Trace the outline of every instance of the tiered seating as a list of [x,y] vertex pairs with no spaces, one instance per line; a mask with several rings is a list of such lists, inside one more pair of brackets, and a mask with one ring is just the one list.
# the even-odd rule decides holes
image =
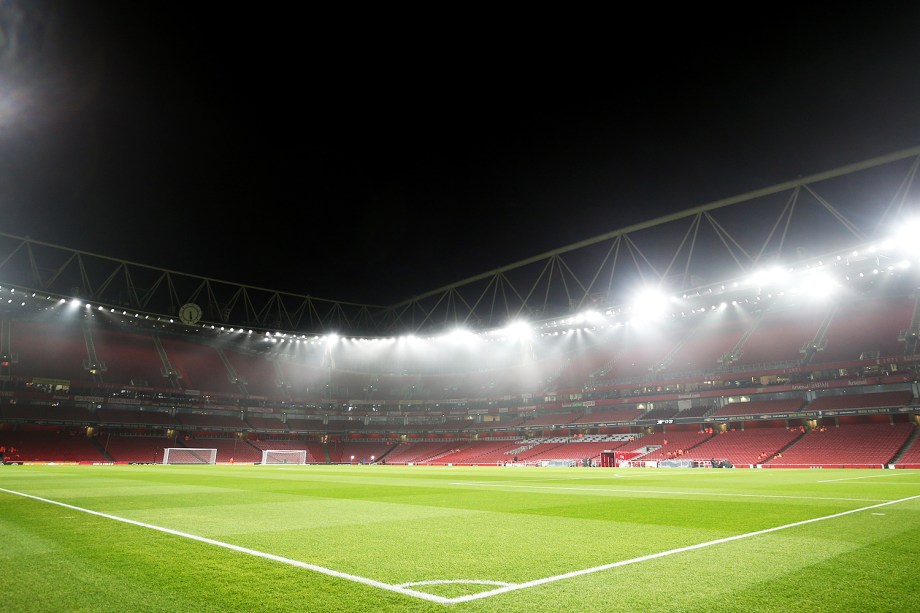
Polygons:
[[660,445],[660,448],[641,456],[641,460],[658,460],[668,458],[670,453],[676,457],[679,451],[684,451],[683,455],[678,457],[689,458],[693,454],[690,450],[713,436],[705,432],[695,431],[676,431],[670,432],[648,434],[637,440],[618,448],[625,452],[634,451],[643,447]]
[[342,419],[330,417],[327,421],[326,430],[330,432],[345,432],[350,431],[363,430],[365,427],[363,418],[356,419],[340,418]]
[[763,317],[741,347],[736,363],[740,365],[749,365],[779,363],[800,362],[803,356],[801,349],[805,344],[813,341],[817,333],[830,311],[827,304],[806,302],[791,309],[771,310],[764,313]]
[[[475,430],[492,430],[497,428],[510,429],[521,427],[529,427],[533,424],[537,426],[542,424],[534,424],[534,421],[523,416],[513,417],[506,415],[502,415],[500,421],[495,421],[485,420],[481,422],[475,422],[470,425],[468,429]],[[566,418],[554,414],[547,418],[551,421]]]
[[400,444],[386,455],[387,464],[423,463],[446,454],[458,448],[460,444],[456,441],[440,442],[405,442]]
[[40,405],[1,405],[0,410],[0,417],[6,420],[24,420],[63,423],[63,422],[87,425],[94,423],[95,419],[87,408],[79,407],[67,407],[59,406],[55,407]]
[[97,445],[81,431],[47,430],[36,430],[32,431],[0,431],[0,443],[8,448],[12,447],[17,450],[7,459],[12,461],[35,462],[103,462],[107,460]]
[[278,397],[284,395],[279,385],[280,375],[276,365],[276,361],[232,350],[227,348],[223,353],[236,373],[245,383],[245,389],[250,396],[269,397]]
[[372,384],[373,389],[369,393],[368,397],[371,399],[388,398],[405,398],[409,397],[409,390],[416,381],[418,377],[406,375],[401,375],[383,374],[375,377]]
[[729,430],[710,438],[693,448],[688,457],[698,460],[714,459],[719,460],[729,460],[734,466],[745,466],[761,464],[791,443],[802,434],[798,430],[781,427],[779,428],[755,428],[744,430]]
[[585,415],[581,415],[571,423],[589,423],[593,424],[600,423],[610,423],[631,421],[638,418],[644,410],[632,407],[614,409],[593,411]]
[[294,417],[288,416],[286,421],[288,429],[291,431],[308,432],[324,431],[324,428],[322,416],[315,416],[315,419],[310,419],[306,417]]
[[546,426],[561,425],[572,423],[576,421],[581,416],[581,412],[573,412],[561,413],[541,414],[527,419],[523,421],[523,426],[527,428],[537,428]]
[[330,372],[330,378],[329,382],[332,386],[335,392],[342,397],[353,398],[362,398],[366,397],[367,391],[373,384],[374,376],[367,373],[355,372],[339,369],[335,369]]
[[287,426],[280,416],[265,414],[248,414],[245,420],[252,428],[262,431],[287,430]]
[[250,440],[249,443],[257,448],[260,452],[266,450],[302,450],[306,451],[306,463],[326,463],[325,453],[321,443],[317,441],[306,441],[301,439],[283,438],[269,438],[267,439],[258,439]]
[[666,371],[674,372],[712,371],[718,367],[723,356],[730,353],[751,325],[751,319],[738,309],[707,312],[698,323],[693,332],[671,356]]
[[184,441],[176,447],[182,446],[196,448],[217,448],[217,463],[231,462],[236,463],[256,463],[261,462],[262,455],[260,450],[245,440],[235,438],[219,438],[201,437]]
[[536,462],[548,460],[574,460],[581,466],[586,460],[589,465],[600,457],[603,451],[616,449],[624,446],[627,441],[582,441],[578,439],[571,439],[565,438],[559,443],[557,439],[550,439],[519,455],[519,459],[530,462]]
[[277,365],[281,373],[283,384],[292,398],[322,398],[327,386],[329,382],[329,370],[307,365],[303,363],[279,359]]
[[556,389],[581,389],[590,378],[592,374],[602,369],[609,363],[613,356],[608,348],[600,347],[593,347],[581,352],[567,357],[564,365],[556,381]]
[[815,357],[815,362],[824,362],[858,360],[864,352],[876,352],[881,356],[895,356],[904,352],[904,345],[898,340],[900,331],[909,329],[916,305],[916,298],[912,296],[900,296],[898,297],[878,297],[846,302],[841,305],[830,323],[824,335],[825,346]]
[[413,378],[412,382],[408,389],[409,397],[418,398],[423,398],[429,401],[435,401],[461,397],[480,396],[485,394],[484,390],[488,387],[489,381],[484,379],[477,378],[473,381],[467,373],[455,373],[451,374],[431,374]]
[[440,428],[447,430],[461,430],[469,427],[474,425],[476,423],[472,420],[468,419],[450,419],[441,424]]
[[176,420],[167,412],[163,411],[145,410],[143,408],[131,409],[101,408],[96,411],[96,419],[99,424],[149,425],[152,426],[169,426],[176,425]]
[[513,451],[521,446],[520,440],[513,439],[509,440],[491,440],[460,443],[454,450],[432,459],[432,461],[437,463],[461,465],[467,464],[486,465],[503,463],[512,461],[514,456]]
[[[530,363],[516,367],[477,371],[469,375],[467,382],[471,389],[467,396],[481,395],[483,390],[488,390],[488,395],[493,396],[531,392],[539,387],[547,379],[549,366],[546,361],[535,363]],[[474,394],[472,390],[479,390],[478,394]]]
[[311,456],[315,462],[322,463],[326,463],[332,460],[328,456],[327,451],[328,447],[322,443],[317,441],[304,441],[305,447],[308,452],[308,461]]
[[616,330],[611,341],[614,353],[609,372],[598,379],[611,381],[641,377],[648,377],[676,346],[674,338],[682,338],[687,332],[687,323],[675,324],[663,322],[655,322],[648,325],[635,324],[622,326]]
[[92,335],[97,358],[106,368],[101,373],[102,380],[106,383],[123,386],[168,388],[168,380],[164,374],[164,364],[158,352],[152,335],[97,327],[92,329]]
[[727,404],[713,413],[714,416],[758,415],[759,414],[782,413],[791,413],[799,411],[805,404],[804,398],[791,398],[789,399],[763,400],[753,400],[749,402],[740,402]]
[[182,446],[169,437],[161,436],[135,436],[112,434],[98,437],[100,443],[110,458],[116,462],[139,463],[158,463],[163,461],[164,448]]
[[376,462],[390,450],[394,445],[386,442],[349,442],[344,443],[341,447],[341,457],[343,461],[351,461],[352,455],[355,463],[369,463]]
[[529,446],[517,453],[519,461],[529,462],[536,461],[540,459],[568,459],[564,453],[559,458],[555,455],[550,456],[547,454],[552,454],[565,445],[568,440],[568,437],[551,437],[553,438],[542,439],[538,442]]
[[909,442],[909,447],[905,450],[903,454],[895,463],[898,468],[920,468],[920,442],[920,438],[917,437],[917,431],[916,427],[914,433],[912,434],[913,440]]
[[674,408],[667,408],[664,407],[660,408],[655,408],[645,413],[641,417],[644,419],[666,419],[676,417],[680,409]]
[[859,408],[901,407],[910,405],[914,397],[910,390],[886,392],[848,394],[821,396],[816,398],[807,405],[807,411],[828,411]]
[[914,425],[906,422],[894,424],[861,424],[836,427],[818,428],[806,434],[788,449],[782,452],[780,457],[775,457],[764,463],[768,466],[807,466],[818,465],[828,467],[881,467],[889,463],[906,442],[912,433]]
[[325,453],[328,457],[331,463],[342,463],[350,461],[350,457],[345,456],[344,451],[344,444],[340,441],[330,441],[325,448]]
[[179,411],[175,416],[177,421],[180,425],[199,427],[205,429],[213,428],[224,429],[229,428],[238,429],[244,426],[244,422],[239,415],[232,415],[217,413],[199,413],[183,412]]
[[184,389],[200,390],[218,394],[234,395],[240,393],[240,387],[231,381],[230,374],[215,348],[206,344],[164,336],[160,339],[172,366],[181,374],[181,384]]
[[711,406],[701,405],[696,406],[681,410],[675,415],[675,418],[684,419],[702,417],[706,415],[712,408]]
[[10,323],[10,342],[11,352],[18,357],[18,362],[11,364],[11,373],[22,377],[37,377],[77,381],[92,381],[92,375],[83,367],[89,358],[82,327],[79,323],[37,322],[12,319]]

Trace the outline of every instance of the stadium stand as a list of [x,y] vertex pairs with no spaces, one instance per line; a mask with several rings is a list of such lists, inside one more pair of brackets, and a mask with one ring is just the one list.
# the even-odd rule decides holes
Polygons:
[[841,303],[837,309],[818,344],[815,360],[822,362],[857,360],[867,356],[878,357],[904,355],[904,345],[899,339],[900,332],[911,327],[911,322],[916,306],[916,297],[911,295],[890,297],[868,297]]
[[667,358],[662,365],[670,372],[702,372],[715,370],[732,351],[735,346],[741,341],[751,324],[750,318],[742,311],[734,309],[723,309],[705,314],[691,331]]
[[[108,323],[74,320],[6,319],[10,349],[0,387],[0,439],[14,439],[31,461],[148,462],[166,446],[218,447],[218,462],[260,462],[261,450],[286,440],[297,449],[308,448],[308,462],[355,463],[472,464],[534,463],[551,460],[596,464],[602,450],[626,451],[648,462],[675,457],[722,456],[739,465],[787,466],[822,461],[829,465],[857,465],[910,464],[917,452],[907,443],[918,427],[913,353],[880,359],[879,354],[904,349],[905,330],[912,329],[916,299],[906,296],[894,301],[854,300],[852,306],[803,308],[801,323],[788,310],[719,314],[664,325],[670,336],[623,326],[604,343],[587,344],[585,355],[566,353],[540,361],[528,376],[521,367],[450,373],[393,374],[310,366],[287,357],[247,350],[245,345],[155,330],[121,329]],[[903,445],[897,448],[880,434],[862,437],[880,453],[863,452],[861,442],[836,435],[822,438],[834,447],[806,455],[814,432],[847,431],[857,425],[882,421]],[[609,446],[589,438],[627,431],[634,440]],[[852,318],[869,316],[871,333],[857,331]],[[827,363],[832,346],[841,349],[845,361]],[[804,357],[809,343],[820,346],[807,363]],[[748,359],[758,365],[744,372]],[[844,343],[839,336],[854,330]],[[788,436],[797,442],[785,449]]]
[[221,347],[164,336],[160,339],[166,355],[177,373],[182,388],[186,390],[206,391],[231,397],[241,394],[240,381],[228,367],[227,359]]
[[756,365],[761,368],[779,365],[798,365],[804,357],[803,347],[814,340],[823,323],[829,315],[830,307],[827,303],[807,301],[792,308],[786,307],[764,310],[748,336],[732,354],[729,363],[750,366]]
[[766,467],[808,467],[812,466],[878,468],[887,466],[904,446],[914,430],[914,425],[909,423],[859,424],[816,428],[806,433],[790,447],[763,463]]
[[247,414],[245,421],[253,430],[264,432],[285,431],[289,430],[286,424],[282,419],[281,416],[277,416],[265,414]]
[[694,430],[684,430],[686,431],[663,432],[648,434],[619,448],[624,452],[642,452],[637,457],[644,461],[665,459],[676,457],[689,456],[695,447],[712,436],[709,432]]
[[173,426],[178,423],[169,412],[158,410],[147,410],[143,408],[131,409],[102,407],[96,410],[95,420],[99,425],[160,426]]
[[13,319],[10,323],[10,343],[11,351],[18,359],[11,366],[11,373],[24,377],[40,377],[44,379],[73,380],[81,381],[92,380],[89,371],[89,358],[82,326],[75,322],[65,321],[42,322]]
[[781,427],[753,428],[742,430],[725,430],[694,447],[687,456],[703,461],[708,459],[729,460],[734,466],[749,466],[763,464],[804,434],[797,429]]
[[99,326],[92,329],[92,336],[100,368],[100,378],[104,383],[116,386],[135,388],[167,388],[171,386],[164,363],[158,352],[158,344],[155,336],[131,331],[125,331]]
[[808,405],[809,411],[826,411],[888,407],[904,407],[910,405],[913,401],[913,392],[909,390],[897,390],[893,391],[866,393],[844,393],[837,395],[823,395],[812,400]]
[[164,449],[177,446],[174,440],[166,436],[149,436],[113,433],[108,433],[104,436],[100,436],[98,440],[107,458],[115,462],[140,464],[151,463],[158,463],[162,461]]
[[805,405],[805,401],[804,397],[797,398],[768,400],[753,400],[746,402],[742,402],[730,403],[716,410],[713,415],[718,417],[727,416],[750,415],[757,415],[775,413],[793,413],[798,411]]

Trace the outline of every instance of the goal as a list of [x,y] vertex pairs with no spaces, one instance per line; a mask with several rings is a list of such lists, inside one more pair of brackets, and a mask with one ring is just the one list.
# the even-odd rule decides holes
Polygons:
[[181,448],[164,448],[163,464],[216,464],[217,449],[213,448]]
[[265,449],[262,454],[262,464],[306,464],[307,450],[277,450]]

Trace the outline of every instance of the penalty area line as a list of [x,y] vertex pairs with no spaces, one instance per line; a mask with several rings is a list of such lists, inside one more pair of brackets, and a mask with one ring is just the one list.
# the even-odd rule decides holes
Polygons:
[[410,589],[401,586],[389,584],[368,578],[337,571],[332,569],[287,558],[180,531],[92,510],[49,499],[4,488],[0,488],[0,492],[11,494],[104,518],[189,539],[257,557],[282,563],[338,578],[442,604],[449,604],[453,601],[447,598]]
[[904,502],[920,498],[920,494],[910,497],[894,500],[824,516],[800,521],[743,534],[723,538],[616,562],[526,582],[465,596],[456,597],[449,600],[450,603],[464,602],[493,596],[512,591],[528,588],[575,577],[665,557],[672,555],[762,535],[817,522],[828,520]]
[[409,589],[405,585],[432,585],[444,583],[461,583],[496,584],[500,582],[482,581],[422,581],[399,585],[394,585],[275,555],[171,529],[96,511],[0,487],[0,491],[112,520],[181,537],[301,568],[366,585],[441,604],[447,605],[476,600],[616,568],[744,539],[879,508],[913,500],[920,499],[920,495],[893,500],[752,532],[718,539],[629,559],[521,583],[503,585],[496,589],[452,598],[448,598]]

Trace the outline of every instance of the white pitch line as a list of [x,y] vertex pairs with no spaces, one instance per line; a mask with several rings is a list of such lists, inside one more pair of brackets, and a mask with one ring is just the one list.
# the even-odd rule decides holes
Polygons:
[[[475,600],[523,589],[659,558],[752,537],[883,507],[920,498],[920,495],[890,501],[748,533],[723,538],[598,566],[517,584],[509,584],[496,589],[469,595],[447,598],[405,588],[400,585],[394,585],[274,555],[191,534],[104,513],[0,487],[0,491],[109,519],[170,534],[248,554],[382,589],[442,604],[453,604]],[[418,585],[441,583],[438,581],[414,583]],[[476,580],[464,582],[493,584]]]
[[0,488],[0,491],[51,504],[116,521],[154,530],[216,546],[305,569],[378,588],[443,604],[449,604],[451,599],[386,583],[283,557],[179,531],[88,509],[16,491]]
[[593,488],[523,485],[516,485],[497,483],[459,482],[451,482],[450,485],[485,487],[503,487],[508,488],[574,491],[609,493],[653,494],[701,496],[746,497],[772,499],[791,499],[860,502],[886,502],[885,500],[877,499],[830,497],[796,496],[788,495],[747,494],[729,493],[699,492],[664,491],[608,488]]
[[901,473],[896,472],[877,475],[868,475],[856,477],[847,477],[835,479],[818,480],[817,483],[824,483],[868,479],[892,477],[905,476],[917,476],[917,472],[905,472]]
[[920,495],[910,497],[859,508],[821,517],[796,522],[753,532],[719,539],[617,562],[540,579],[470,595],[457,597],[450,599],[450,603],[464,602],[493,596],[511,591],[533,587],[553,582],[637,563],[716,545],[761,535],[782,530],[827,520],[920,498]]

